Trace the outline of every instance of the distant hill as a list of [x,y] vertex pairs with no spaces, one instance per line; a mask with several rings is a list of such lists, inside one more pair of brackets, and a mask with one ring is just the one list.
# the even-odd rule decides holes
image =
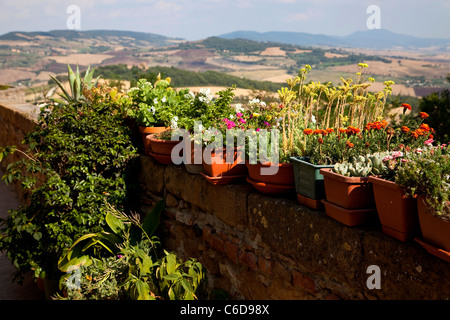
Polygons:
[[358,31],[346,36],[331,36],[319,34],[312,34],[300,32],[266,32],[262,33],[253,31],[240,31],[219,35],[218,37],[229,39],[245,39],[259,41],[279,42],[289,44],[305,46],[328,46],[346,48],[388,49],[400,48],[405,49],[423,49],[431,47],[435,47],[439,50],[446,51],[450,51],[450,39],[428,38],[422,38],[394,33],[384,29],[373,29],[375,30]]
[[130,44],[131,41],[137,46],[150,44],[156,46],[164,46],[173,44],[173,42],[183,40],[178,38],[171,38],[164,36],[151,33],[113,30],[90,30],[86,31],[70,30],[53,30],[46,32],[39,31],[37,32],[17,32],[19,31],[10,32],[0,36],[0,40],[21,41],[36,41],[37,39],[42,40],[52,40],[63,39],[67,41],[74,41],[91,39],[98,41],[113,41],[118,44]]

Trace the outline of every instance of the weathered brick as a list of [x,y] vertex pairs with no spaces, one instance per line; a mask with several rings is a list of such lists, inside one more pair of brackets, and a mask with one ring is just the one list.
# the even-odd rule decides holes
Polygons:
[[269,259],[264,258],[260,256],[259,258],[258,256],[258,267],[260,271],[264,273],[269,275],[273,274],[273,261],[272,261]]
[[238,245],[230,241],[226,241],[225,244],[225,250],[227,255],[230,260],[237,264],[239,261],[239,249]]
[[210,237],[210,243],[213,248],[218,251],[222,253],[225,253],[225,242],[218,234],[214,233],[212,233]]
[[251,269],[255,271],[258,270],[258,259],[256,255],[252,252],[244,250],[241,250],[239,254],[239,261],[244,264],[247,265]]
[[295,270],[293,270],[292,273],[292,284],[297,287],[301,288],[312,294],[316,294],[316,287],[314,279],[313,279],[306,275]]

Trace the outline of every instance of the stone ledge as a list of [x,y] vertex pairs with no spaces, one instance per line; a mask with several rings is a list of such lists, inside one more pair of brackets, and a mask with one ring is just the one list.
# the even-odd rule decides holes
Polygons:
[[[297,203],[295,196],[280,198],[259,194],[251,185],[244,183],[213,186],[201,176],[188,173],[183,166],[162,165],[146,156],[141,156],[141,165],[146,165],[141,170],[147,188],[157,190],[160,196],[168,196],[173,204],[166,216],[166,225],[171,227],[171,249],[197,258],[212,270],[217,283],[226,284],[236,296],[245,299],[286,299],[286,295],[296,299],[446,299],[450,298],[450,270],[447,263],[431,255],[415,242],[402,243],[383,234],[379,225],[363,227],[348,227],[328,217],[325,212],[314,211]],[[368,289],[366,283],[369,276],[366,269],[371,265],[380,266],[382,289]],[[260,290],[267,285],[278,292],[268,292],[264,295]],[[201,231],[194,237],[195,232],[187,232],[193,228]],[[183,234],[190,234],[192,238],[186,238]],[[201,244],[202,251],[196,248]]]

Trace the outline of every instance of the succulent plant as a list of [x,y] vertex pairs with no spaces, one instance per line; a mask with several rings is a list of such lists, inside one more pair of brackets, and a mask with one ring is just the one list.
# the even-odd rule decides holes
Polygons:
[[333,171],[340,174],[345,176],[360,177],[365,177],[371,174],[372,170],[372,161],[368,158],[360,155],[356,157],[352,157],[351,161],[349,162],[346,161],[342,163],[338,163],[334,165]]

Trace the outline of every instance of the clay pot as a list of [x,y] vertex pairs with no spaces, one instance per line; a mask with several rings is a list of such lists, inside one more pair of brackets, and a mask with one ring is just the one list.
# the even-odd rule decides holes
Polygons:
[[427,244],[432,246],[436,249],[434,251],[439,253],[439,249],[441,251],[438,257],[446,256],[449,260],[445,260],[450,262],[450,222],[441,218],[433,214],[433,209],[428,206],[425,201],[425,197],[419,196],[417,200],[418,212],[419,221],[423,239]]
[[400,186],[393,182],[373,176],[369,176],[369,181],[373,187],[375,201],[378,214],[382,227],[382,232],[401,241],[407,241],[413,239],[415,235],[417,235],[420,230],[417,209],[417,203],[416,198],[407,197]]
[[326,198],[327,201],[341,207],[348,209],[375,209],[375,203],[372,186],[369,182],[368,177],[349,177],[333,172],[331,168],[325,168],[320,170],[320,172],[324,178],[324,183]]
[[324,168],[319,171],[324,176],[324,184],[326,196],[326,200],[322,200],[325,206],[326,212],[328,216],[348,226],[355,226],[369,223],[376,219],[376,210],[372,187],[367,177],[349,177],[333,172],[331,168]]
[[202,164],[206,174],[210,177],[235,176],[247,175],[247,168],[244,161],[244,153],[236,148],[234,148],[233,155],[233,163],[226,163],[226,148],[221,148],[221,154],[216,154],[214,149],[211,154],[203,155],[203,160]]
[[278,170],[274,175],[268,174],[262,174],[261,169],[264,168],[268,168],[272,165],[269,163],[261,163],[251,164],[247,162],[246,165],[248,169],[248,174],[251,179],[257,181],[272,184],[277,184],[290,186],[294,186],[294,182],[293,165],[290,163],[278,163]]
[[148,135],[145,139],[149,141],[150,149],[151,149],[150,154],[152,156],[160,163],[165,164],[173,164],[171,156],[173,148],[181,142],[179,141],[175,141],[158,139],[153,135]]
[[271,164],[269,163],[263,163],[251,164],[247,162],[246,164],[248,171],[248,176],[247,181],[253,185],[259,192],[266,194],[279,194],[293,191],[295,189],[293,169],[293,165],[290,163],[282,163],[278,164],[278,171],[274,174],[262,174],[261,169],[264,168],[269,168]]
[[144,146],[144,153],[148,155],[150,154],[151,150],[150,144],[149,140],[146,139],[148,135],[159,133],[160,133],[169,129],[171,128],[169,127],[145,127],[139,126],[139,130]]

